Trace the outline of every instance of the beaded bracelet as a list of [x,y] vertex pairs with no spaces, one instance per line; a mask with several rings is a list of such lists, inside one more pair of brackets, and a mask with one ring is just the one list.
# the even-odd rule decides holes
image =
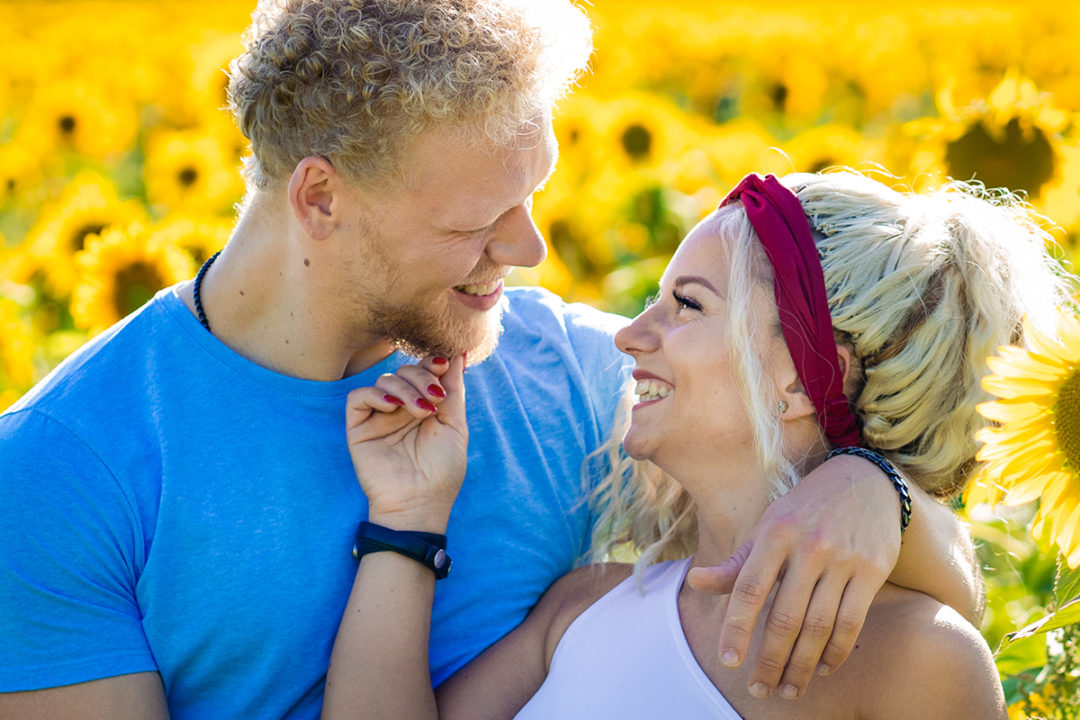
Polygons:
[[842,447],[834,449],[828,453],[826,460],[830,459],[839,455],[854,455],[865,459],[875,464],[891,481],[899,495],[901,503],[901,513],[900,524],[902,537],[910,523],[912,507],[911,498],[908,485],[891,462],[879,453],[860,447]]

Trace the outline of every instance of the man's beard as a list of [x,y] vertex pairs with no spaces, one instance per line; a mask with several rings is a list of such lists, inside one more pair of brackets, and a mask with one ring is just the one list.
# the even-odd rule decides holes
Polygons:
[[467,352],[470,365],[478,363],[489,357],[496,347],[502,330],[503,303],[484,313],[482,319],[467,320],[454,317],[449,308],[424,308],[411,305],[403,308],[377,302],[367,305],[367,329],[391,341],[398,350],[417,358],[432,355],[453,358]]

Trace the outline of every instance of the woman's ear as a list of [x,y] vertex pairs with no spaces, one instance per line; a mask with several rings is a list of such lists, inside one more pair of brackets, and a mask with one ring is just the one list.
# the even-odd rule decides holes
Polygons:
[[[805,391],[796,371],[791,367],[785,378],[787,382],[782,384],[779,393],[783,411],[779,413],[780,418],[786,420],[792,420],[816,414],[816,409],[808,395]],[[841,375],[845,380],[845,385],[851,365],[851,354],[849,349],[843,345],[837,344],[837,359]]]
[[336,227],[340,219],[337,215],[340,201],[341,180],[330,162],[322,157],[310,156],[302,159],[297,165],[290,179],[288,190],[288,197],[295,217],[305,232],[316,241],[327,239]]

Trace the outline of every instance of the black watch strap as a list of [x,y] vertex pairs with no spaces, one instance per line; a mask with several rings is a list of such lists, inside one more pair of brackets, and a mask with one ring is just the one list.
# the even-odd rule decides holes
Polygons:
[[434,572],[436,579],[441,579],[447,576],[452,565],[451,558],[446,554],[447,535],[414,531],[401,531],[364,521],[359,524],[356,534],[353,556],[358,559],[369,553],[383,551],[393,551],[417,561]]

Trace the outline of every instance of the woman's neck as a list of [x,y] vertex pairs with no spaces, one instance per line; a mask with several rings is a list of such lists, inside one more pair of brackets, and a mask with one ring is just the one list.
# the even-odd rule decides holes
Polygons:
[[678,462],[664,469],[677,480],[693,499],[696,508],[698,531],[698,541],[693,566],[719,564],[744,542],[769,504],[769,491],[751,447],[739,457],[728,451],[723,458],[717,457],[694,463]]

